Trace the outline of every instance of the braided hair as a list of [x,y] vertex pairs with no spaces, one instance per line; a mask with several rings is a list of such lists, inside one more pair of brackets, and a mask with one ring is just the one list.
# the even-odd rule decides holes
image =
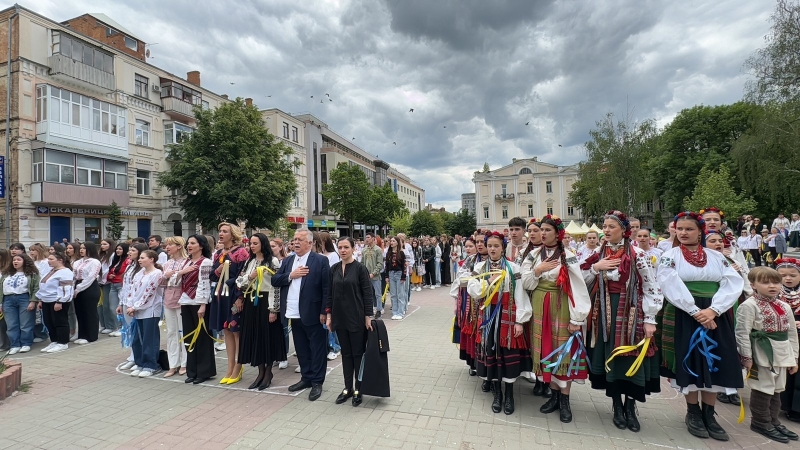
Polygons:
[[558,234],[557,239],[556,249],[553,255],[547,258],[547,260],[554,260],[559,259],[561,264],[566,267],[567,266],[566,257],[566,252],[563,243],[563,237],[564,231],[559,229],[559,227],[555,220],[554,220],[549,216],[545,216],[541,222],[542,225],[546,224],[553,227],[557,234]]

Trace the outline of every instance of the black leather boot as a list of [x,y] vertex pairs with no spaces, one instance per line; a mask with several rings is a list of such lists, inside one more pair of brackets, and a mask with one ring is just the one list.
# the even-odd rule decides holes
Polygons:
[[729,403],[738,406],[740,406],[741,400],[739,394],[732,394],[728,396]]
[[494,399],[492,403],[492,410],[494,413],[498,413],[502,410],[503,406],[503,394],[500,381],[496,381],[492,383],[494,391]]
[[491,382],[487,380],[484,380],[482,383],[481,388],[482,392],[490,392],[491,388]]
[[689,433],[700,438],[708,438],[709,436],[708,431],[703,420],[703,413],[699,404],[687,404],[687,414],[685,420]]
[[534,385],[533,390],[533,395],[536,396],[541,396],[543,391],[544,385],[542,382],[537,380]]
[[709,435],[716,440],[724,441],[728,441],[729,437],[723,428],[718,423],[714,417],[715,412],[714,410],[714,406],[704,404],[702,407],[702,415],[704,423]]
[[553,412],[559,409],[559,403],[560,389],[552,392],[550,399],[544,404],[540,408],[540,413],[548,414]]
[[514,397],[513,393],[514,385],[513,383],[505,383],[505,397],[504,408],[503,410],[506,415],[512,415],[515,409]]
[[571,409],[569,401],[569,395],[564,395],[566,394],[561,393],[559,397],[560,422],[564,423],[570,423],[572,420],[572,416]]
[[626,429],[627,425],[624,407],[622,401],[620,397],[614,396],[612,399],[613,423],[617,428],[622,430]]
[[544,384],[544,385],[541,396],[545,398],[550,398],[552,395],[552,390],[549,385],[550,384]]
[[634,432],[639,432],[641,428],[636,413],[635,399],[626,397],[625,405],[625,409],[626,423],[628,429]]
[[760,428],[751,424],[750,427],[751,430],[777,442],[785,443],[789,443],[789,438],[781,433],[774,427],[767,429]]

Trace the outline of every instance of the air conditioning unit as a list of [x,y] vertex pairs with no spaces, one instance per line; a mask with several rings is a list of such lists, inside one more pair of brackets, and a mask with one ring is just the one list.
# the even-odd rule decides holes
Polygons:
[[153,86],[152,84],[152,90],[155,92],[161,92],[161,88],[160,85],[158,85],[154,84]]

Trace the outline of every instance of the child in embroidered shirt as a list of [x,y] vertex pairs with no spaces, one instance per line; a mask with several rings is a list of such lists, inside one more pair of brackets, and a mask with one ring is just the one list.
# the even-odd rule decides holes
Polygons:
[[[796,323],[800,323],[800,260],[792,258],[783,258],[776,261],[776,268],[782,279],[782,287],[781,300],[788,304],[794,315]],[[781,407],[786,413],[788,419],[795,422],[800,422],[800,377],[796,374],[787,376],[786,390],[781,395]],[[800,328],[796,331],[800,334]]]
[[781,277],[776,270],[766,267],[756,267],[748,275],[754,294],[740,305],[737,312],[736,335],[737,346],[743,366],[749,371],[748,384],[752,390],[750,403],[751,415],[751,430],[778,442],[787,443],[790,439],[797,440],[799,436],[786,428],[778,419],[778,414],[781,408],[780,394],[785,390],[787,374],[797,373],[798,339],[796,322],[791,307],[779,298],[782,290]]

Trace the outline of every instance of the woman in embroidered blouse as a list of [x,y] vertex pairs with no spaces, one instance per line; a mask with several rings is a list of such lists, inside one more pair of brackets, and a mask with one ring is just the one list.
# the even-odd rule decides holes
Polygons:
[[[640,354],[638,350],[618,356],[608,363],[609,371],[605,370],[606,362],[617,347],[635,345],[646,338],[652,338],[656,330],[656,317],[663,304],[663,297],[656,280],[653,260],[643,249],[632,245],[630,222],[625,214],[615,210],[605,214],[603,225],[604,241],[598,252],[591,255],[580,265],[592,299],[591,318],[587,327],[587,350],[591,363],[589,378],[593,389],[605,390],[606,396],[612,398],[613,422],[617,428],[639,432],[640,424],[636,416],[635,402],[645,402],[648,394],[660,392],[659,357],[655,344],[649,345],[644,359],[638,370],[630,377],[626,373]],[[649,239],[649,230],[640,231]]]
[[[147,245],[142,243],[137,243],[129,247],[127,254],[127,266],[122,277],[122,281],[121,286],[118,291],[118,305],[116,311],[120,322],[125,324],[126,329],[130,330],[131,325],[133,318],[125,313],[129,305],[127,304],[128,300],[127,292],[132,286],[134,277],[141,269],[139,262],[139,258],[142,252],[148,249]],[[127,360],[119,368],[122,370],[139,370],[140,368],[135,365],[133,351],[131,350]],[[127,336],[124,336],[120,333],[124,345],[129,347],[130,343],[125,343]]]
[[[478,332],[480,303],[467,294],[467,283],[476,263],[481,261],[481,257],[477,253],[476,245],[473,238],[469,237],[463,243],[467,257],[459,263],[459,267],[450,290],[450,294],[455,300],[455,310],[456,322],[459,328],[459,358],[467,364],[470,376],[477,375],[475,360],[475,337]],[[489,388],[487,379],[486,392]]]
[[181,332],[182,322],[179,300],[181,295],[180,279],[178,273],[187,263],[188,256],[185,248],[186,242],[182,237],[172,236],[165,239],[165,248],[169,258],[164,267],[164,275],[162,281],[164,288],[164,319],[167,329],[167,351],[170,368],[163,378],[173,377],[177,372],[181,375],[186,375],[186,349],[180,340],[182,336]]
[[119,320],[116,310],[120,302],[120,292],[122,288],[124,275],[129,263],[128,255],[129,247],[128,243],[120,243],[115,246],[114,253],[111,260],[107,277],[107,280],[110,287],[109,292],[108,301],[115,313],[115,330],[108,334],[112,337],[121,337],[120,327],[122,324]]
[[[45,276],[51,269],[48,263],[47,258],[49,254],[47,249],[42,244],[34,243],[28,249],[29,254],[39,272],[40,278]],[[34,329],[34,343],[41,342],[49,337],[44,326],[41,310],[37,308],[35,312],[36,313]]]
[[[181,278],[181,296],[179,302],[181,306],[181,316],[184,335],[197,329],[199,322],[205,317],[207,310],[207,304],[211,302],[211,296],[210,275],[212,271],[211,252],[208,242],[203,235],[192,235],[187,240],[186,248],[189,255],[189,263],[177,273]],[[187,352],[187,360],[186,364],[187,376],[185,383],[200,384],[216,375],[216,367],[213,340],[209,334],[210,330],[200,330],[192,352]],[[186,341],[184,345],[191,345]]]
[[[739,298],[744,286],[741,276],[733,269],[723,255],[715,251],[703,249],[705,220],[693,211],[677,215],[674,221],[679,245],[663,253],[657,272],[657,279],[667,303],[664,307],[660,346],[662,353],[661,375],[670,379],[671,385],[685,395],[687,406],[686,422],[688,431],[694,436],[727,441],[729,436],[718,423],[713,415],[717,392],[732,394],[744,386],[736,347],[733,320],[727,312]],[[712,339],[718,346],[712,351],[702,350]],[[705,358],[703,352],[721,357],[717,360]],[[698,403],[702,397],[702,409]]]
[[130,375],[145,378],[161,372],[161,368],[158,362],[158,357],[160,346],[160,330],[158,324],[162,314],[163,304],[163,288],[161,284],[163,273],[159,264],[157,264],[158,254],[151,250],[145,250],[140,254],[139,263],[142,269],[134,277],[131,287],[127,291],[126,314],[136,320],[137,332],[134,337],[132,348],[135,363],[139,370],[133,370]]
[[[494,232],[485,236],[484,241],[490,257],[486,260],[475,264],[472,274],[475,278],[470,279],[467,284],[467,293],[481,303],[488,306],[483,309],[480,319],[482,323],[481,331],[476,340],[477,346],[477,368],[478,376],[492,383],[494,389],[493,412],[498,413],[502,410],[507,416],[514,412],[513,384],[522,373],[531,371],[530,342],[528,335],[523,325],[531,319],[531,304],[527,293],[522,286],[520,268],[517,264],[506,260],[505,255],[506,240],[501,233]],[[501,388],[505,382],[505,393]]]
[[65,254],[58,252],[48,255],[48,260],[51,270],[42,278],[36,296],[40,301],[39,305],[43,313],[43,320],[50,336],[51,343],[40,351],[50,353],[59,352],[68,349],[69,337],[68,311],[72,302],[72,296],[74,280],[74,276],[69,264],[69,259]]
[[[782,290],[780,299],[792,309],[796,323],[800,323],[800,260],[789,258],[781,258],[776,261],[776,267],[778,272],[781,276]],[[796,422],[800,422],[800,377],[796,374],[791,374],[787,376],[785,390],[781,395],[781,409],[786,412],[787,419]],[[800,325],[798,325],[797,333],[800,333]]]
[[100,297],[100,291],[98,280],[102,266],[99,260],[97,246],[91,242],[87,242],[80,245],[80,259],[73,264],[73,269],[75,280],[74,303],[78,325],[78,338],[75,343],[81,345],[96,341],[99,333],[98,325],[99,321],[97,307]]
[[100,324],[100,333],[105,334],[109,334],[117,330],[117,322],[115,314],[116,305],[111,305],[109,299],[111,286],[108,282],[108,273],[111,261],[114,255],[116,244],[113,240],[108,239],[104,239],[100,241],[99,250],[99,254],[98,258],[101,264],[101,269],[99,279],[99,286],[102,293],[102,304],[97,305],[97,311]]
[[30,351],[34,339],[35,311],[37,301],[36,294],[39,289],[40,276],[38,270],[29,256],[23,252],[12,257],[12,265],[4,269],[0,281],[0,302],[7,326],[7,333],[10,343],[9,354],[25,353]]
[[220,380],[220,384],[232,384],[240,381],[243,371],[242,365],[235,360],[238,354],[241,313],[243,305],[242,300],[234,298],[235,279],[242,269],[250,254],[242,244],[243,233],[239,227],[230,223],[223,222],[218,225],[219,239],[218,243],[222,248],[214,253],[212,272],[210,277],[213,291],[213,298],[209,325],[213,330],[224,331],[224,338],[228,361],[227,375]]
[[280,307],[279,290],[272,287],[270,279],[280,266],[279,260],[273,256],[269,240],[263,233],[256,233],[249,239],[250,256],[236,280],[236,299],[241,299],[243,304],[238,360],[239,364],[249,364],[258,368],[258,376],[248,388],[262,390],[269,387],[273,378],[272,367],[276,361],[283,361],[287,359],[287,350],[285,346],[283,327],[279,319]]
[[[540,223],[543,245],[531,251],[522,264],[522,283],[525,290],[532,291],[531,298],[533,310],[533,319],[530,324],[533,371],[538,380],[549,383],[552,393],[549,400],[540,408],[540,412],[547,414],[559,410],[560,421],[567,423],[573,421],[569,399],[570,388],[573,380],[583,380],[587,378],[587,368],[581,365],[576,372],[569,372],[569,360],[552,370],[544,368],[543,359],[560,346],[566,343],[572,334],[582,329],[590,310],[590,298],[577,259],[574,254],[563,246],[564,225],[558,217],[546,215]],[[570,355],[578,347],[576,342],[576,346],[570,349]]]

